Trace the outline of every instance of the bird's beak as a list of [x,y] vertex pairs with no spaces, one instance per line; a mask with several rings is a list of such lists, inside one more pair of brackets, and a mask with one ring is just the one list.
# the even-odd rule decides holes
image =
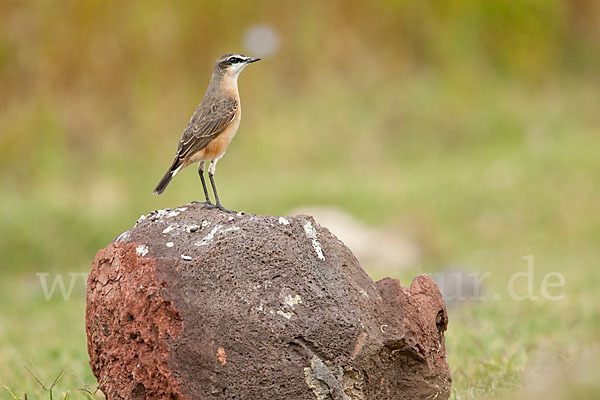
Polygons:
[[244,61],[248,64],[256,62],[261,60],[261,58],[249,58]]

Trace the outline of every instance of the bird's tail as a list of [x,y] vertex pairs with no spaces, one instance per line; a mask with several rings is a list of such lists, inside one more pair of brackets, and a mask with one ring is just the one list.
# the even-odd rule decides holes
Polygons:
[[178,157],[175,157],[173,163],[159,182],[155,189],[153,193],[158,195],[162,194],[172,179],[177,173],[181,169],[182,165]]

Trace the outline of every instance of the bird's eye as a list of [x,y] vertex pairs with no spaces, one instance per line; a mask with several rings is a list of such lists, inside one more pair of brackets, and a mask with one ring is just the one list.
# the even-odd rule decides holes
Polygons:
[[230,57],[228,61],[233,64],[238,63],[241,61],[239,58],[235,57]]

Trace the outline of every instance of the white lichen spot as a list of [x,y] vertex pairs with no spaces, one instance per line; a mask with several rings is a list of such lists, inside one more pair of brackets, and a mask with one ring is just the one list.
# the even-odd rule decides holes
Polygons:
[[166,215],[167,218],[174,217],[180,214],[179,213],[179,212],[175,210],[168,212]]
[[322,247],[317,238],[317,231],[312,225],[310,221],[306,221],[304,225],[304,229],[307,236],[312,241],[312,245],[319,259],[324,260],[325,258],[322,249]]
[[263,303],[259,303],[261,304],[257,307],[255,309],[260,312],[264,310]]
[[136,220],[136,225],[140,223],[146,219],[146,215],[141,215],[137,221]]
[[228,219],[228,221],[230,221],[234,220],[234,217],[232,216],[231,215]]
[[201,223],[201,228],[203,229],[209,226],[210,226],[210,222],[207,220],[203,220],[202,225]]
[[241,228],[234,226],[228,227],[224,229],[222,225],[216,225],[201,241],[194,243],[197,246],[204,246],[210,243],[214,238],[217,233],[225,233],[238,230]]
[[187,261],[191,261],[193,258],[190,256],[182,254],[181,257],[183,260]]
[[156,214],[155,219],[158,220],[162,219],[164,216],[168,214],[168,211],[165,209],[161,209],[163,210],[157,210]]
[[285,312],[281,310],[278,310],[277,313],[278,315],[282,316],[287,319],[291,319],[294,314],[293,312]]
[[[334,398],[342,400],[357,399],[363,399],[362,390],[362,380],[355,378],[351,375],[345,376],[345,368],[332,366],[329,362],[328,365],[315,355],[313,355],[311,361],[310,367],[304,367],[305,381],[316,397],[316,400],[324,400],[331,399],[333,393],[341,393]],[[347,395],[347,390],[351,390],[352,396]]]
[[301,304],[302,302],[302,300],[300,296],[298,295],[293,296],[287,295],[284,300],[287,305],[293,309],[297,304]]
[[187,211],[187,207],[178,207],[180,208],[176,208],[176,210],[181,212],[186,211]]
[[122,241],[123,240],[128,239],[130,234],[129,231],[125,231],[117,237],[116,241],[117,243]]
[[166,247],[170,247],[168,248],[174,247],[174,243],[172,242],[167,242],[166,245]]
[[170,225],[161,232],[164,234],[166,234],[170,232],[174,229],[175,229],[175,226],[174,225]]
[[144,256],[148,253],[148,246],[146,245],[139,245],[136,249],[137,256],[138,255],[143,257]]
[[367,293],[364,289],[360,289],[359,293],[364,296],[367,297],[369,297]]
[[288,225],[290,224],[289,220],[283,217],[279,217],[278,221],[279,221],[280,224],[284,225]]
[[215,235],[222,227],[222,225],[216,225],[200,242],[196,242],[195,245],[198,246],[202,246],[208,244],[213,239]]

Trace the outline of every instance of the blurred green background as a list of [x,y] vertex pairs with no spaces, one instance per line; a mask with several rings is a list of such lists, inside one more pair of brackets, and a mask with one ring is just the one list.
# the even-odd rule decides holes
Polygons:
[[[336,205],[376,228],[400,229],[414,239],[422,249],[422,263],[407,270],[370,271],[374,279],[393,275],[406,286],[418,272],[438,273],[444,265],[460,263],[478,273],[488,273],[485,300],[468,302],[451,309],[446,353],[454,376],[452,399],[523,398],[589,399],[598,392],[598,348],[600,312],[598,249],[600,242],[600,2],[594,0],[302,1],[231,2],[81,1],[0,1],[0,382],[15,392],[41,398],[41,390],[22,366],[26,365],[43,381],[49,384],[62,368],[92,387],[96,383],[89,369],[84,328],[85,286],[79,277],[68,301],[57,295],[46,301],[37,273],[49,273],[48,283],[61,273],[68,288],[71,273],[88,272],[95,253],[149,211],[201,200],[201,189],[194,167],[181,172],[161,198],[151,192],[173,158],[177,140],[206,88],[215,58],[224,53],[236,51],[251,54],[247,30],[261,23],[276,34],[278,48],[242,74],[239,84],[245,111],[240,129],[218,169],[217,180],[225,206],[246,212],[284,215],[300,205]],[[517,301],[507,298],[507,282],[514,273],[527,270],[526,255],[534,255],[534,292],[538,300]],[[565,297],[551,302],[539,292],[544,274],[555,271],[565,276],[565,285],[548,291]],[[56,393],[70,391],[74,399],[81,384],[70,374],[60,381]],[[519,280],[519,294],[527,291],[526,283]],[[0,399],[10,395],[0,387]]]

